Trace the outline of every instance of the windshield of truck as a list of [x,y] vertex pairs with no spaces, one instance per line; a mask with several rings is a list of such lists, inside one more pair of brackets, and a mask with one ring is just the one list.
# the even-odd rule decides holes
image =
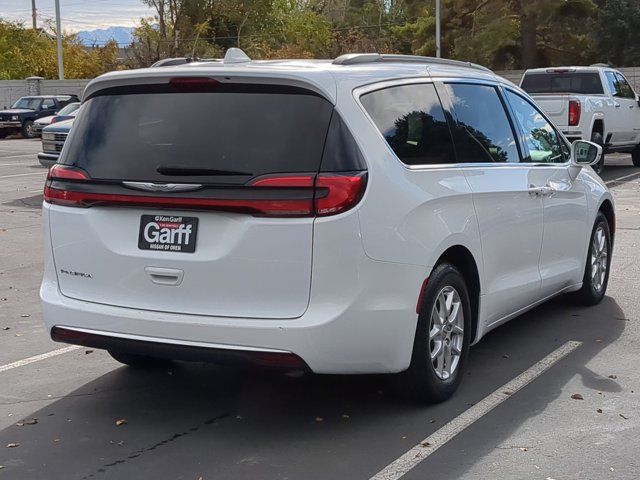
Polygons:
[[13,104],[12,108],[17,109],[25,109],[36,110],[39,106],[41,99],[35,98],[23,97],[17,101]]

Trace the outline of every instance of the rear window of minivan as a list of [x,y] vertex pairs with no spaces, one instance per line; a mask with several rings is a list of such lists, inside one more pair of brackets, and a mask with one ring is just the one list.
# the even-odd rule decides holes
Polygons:
[[250,178],[266,174],[309,172],[318,172],[334,106],[322,97],[306,89],[271,85],[220,85],[202,91],[177,91],[169,85],[134,87],[107,90],[85,102],[82,112],[77,118],[59,163],[82,168],[94,179],[164,182],[189,181],[204,183],[245,184]]

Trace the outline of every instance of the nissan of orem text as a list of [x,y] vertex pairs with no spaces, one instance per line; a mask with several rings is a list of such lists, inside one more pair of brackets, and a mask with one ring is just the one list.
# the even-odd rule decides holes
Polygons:
[[353,53],[330,60],[251,61],[243,52],[232,48],[223,60],[111,73],[97,78],[86,87],[81,108],[58,161],[49,172],[44,193],[45,269],[41,292],[45,322],[53,340],[108,350],[114,358],[133,367],[151,367],[173,359],[252,364],[326,374],[392,374],[403,393],[430,403],[447,399],[461,382],[470,347],[492,329],[557,295],[570,294],[588,306],[601,302],[607,288],[615,230],[614,199],[591,166],[599,162],[602,147],[582,139],[570,144],[524,90],[475,64],[421,57]]

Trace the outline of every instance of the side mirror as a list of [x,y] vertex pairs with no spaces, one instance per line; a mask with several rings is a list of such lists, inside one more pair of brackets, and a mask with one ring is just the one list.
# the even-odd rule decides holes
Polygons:
[[591,166],[599,162],[602,155],[602,147],[592,142],[581,140],[575,140],[571,147],[571,164],[575,166]]

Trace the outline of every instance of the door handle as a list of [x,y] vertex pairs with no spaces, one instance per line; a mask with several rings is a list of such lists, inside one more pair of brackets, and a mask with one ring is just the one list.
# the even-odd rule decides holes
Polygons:
[[531,184],[528,190],[528,191],[531,196],[537,196],[535,197],[542,196],[551,196],[557,191],[552,187],[548,186],[536,187],[532,185]]

